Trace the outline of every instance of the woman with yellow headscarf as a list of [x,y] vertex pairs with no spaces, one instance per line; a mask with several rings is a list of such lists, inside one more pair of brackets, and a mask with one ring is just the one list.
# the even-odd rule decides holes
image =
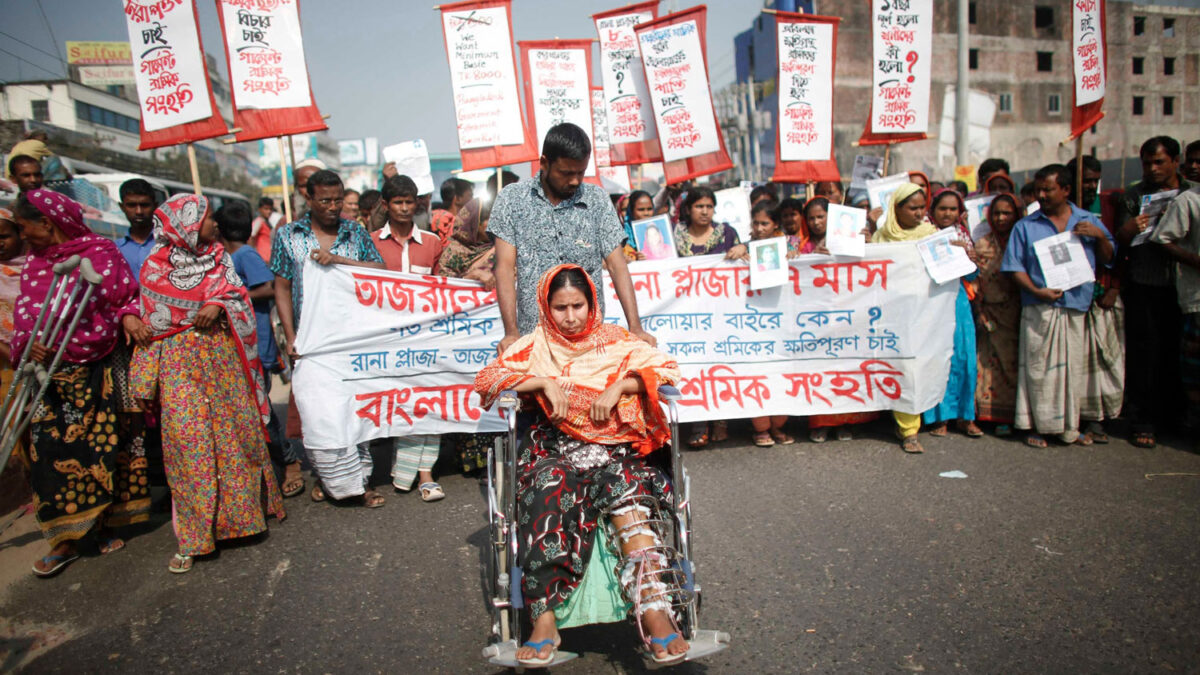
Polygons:
[[[916,241],[937,232],[936,227],[926,219],[927,198],[923,187],[913,183],[905,183],[896,189],[891,195],[885,212],[883,225],[876,231],[872,239],[872,243],[879,243]],[[909,453],[922,453],[923,449],[917,437],[921,421],[921,415],[892,411],[897,424],[897,433],[901,440],[901,449]]]

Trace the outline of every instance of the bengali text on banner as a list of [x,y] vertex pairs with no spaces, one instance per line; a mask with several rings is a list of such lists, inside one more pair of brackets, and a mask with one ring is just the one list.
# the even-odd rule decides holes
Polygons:
[[[942,398],[949,372],[956,283],[933,284],[913,244],[869,245],[864,259],[805,256],[791,262],[787,285],[749,292],[749,266],[714,256],[631,263],[630,270],[644,327],[679,361],[682,371],[680,412],[683,422],[769,415],[808,415],[891,409],[918,413],[934,406]],[[474,375],[495,357],[495,346],[504,333],[493,294],[474,282],[349,267],[320,267],[310,261],[305,272],[305,307],[295,348],[302,354],[292,388],[302,415],[306,446],[320,448],[345,447],[371,439],[412,434],[498,430],[503,427],[497,411],[483,411],[473,388]],[[610,283],[604,282],[610,322],[621,322],[621,308]]]
[[662,156],[657,136],[649,90],[640,59],[640,51],[634,29],[636,25],[654,20],[657,15],[658,0],[650,0],[593,15],[599,41],[601,81],[605,96],[611,146],[611,161],[613,166],[646,163],[660,161]]
[[834,109],[834,81],[839,18],[780,12],[776,15],[778,62],[778,130],[776,140],[776,164],[773,181],[794,182],[841,181],[841,176],[834,155],[833,113]]

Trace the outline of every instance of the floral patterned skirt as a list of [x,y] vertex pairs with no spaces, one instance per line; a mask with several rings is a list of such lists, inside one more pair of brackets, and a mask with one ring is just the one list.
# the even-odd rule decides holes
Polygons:
[[583,578],[600,516],[615,503],[629,496],[652,496],[662,500],[670,500],[670,486],[664,474],[648,464],[627,445],[609,446],[580,444],[543,421],[533,427],[522,445],[518,462],[519,531],[524,547],[522,555],[523,578],[522,589],[534,619],[564,603]]
[[127,370],[123,359],[113,355],[93,363],[61,365],[35,412],[31,430],[32,446],[28,452],[38,523],[51,546],[85,537],[96,525],[119,526],[147,520],[149,516],[150,496],[142,429],[135,418],[141,414],[131,409],[126,386]]

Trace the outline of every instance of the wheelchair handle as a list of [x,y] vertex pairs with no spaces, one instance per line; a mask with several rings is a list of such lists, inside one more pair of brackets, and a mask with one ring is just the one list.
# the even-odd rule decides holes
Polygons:
[[660,399],[667,401],[677,401],[682,398],[682,394],[675,386],[669,385],[660,385],[657,390]]
[[501,410],[511,412],[516,410],[519,406],[519,397],[517,391],[508,389],[501,392],[497,400],[497,405]]

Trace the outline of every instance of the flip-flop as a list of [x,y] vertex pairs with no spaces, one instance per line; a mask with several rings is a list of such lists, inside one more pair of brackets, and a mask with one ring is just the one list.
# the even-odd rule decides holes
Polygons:
[[517,659],[517,662],[523,666],[529,666],[538,667],[547,665],[553,662],[556,656],[557,649],[561,642],[561,638],[550,638],[538,641],[527,641],[521,646],[533,648],[535,652],[539,652],[548,645],[552,646],[548,656],[544,658],[540,657],[535,657],[531,659]]
[[849,441],[853,440],[853,435],[851,431],[847,429],[843,428],[839,428],[836,434],[836,439],[839,441]]
[[776,443],[769,433],[765,432],[759,432],[754,434],[753,439],[754,444],[758,447],[773,447]]
[[819,428],[810,431],[809,438],[812,443],[823,443],[827,441],[828,431],[823,428]]
[[373,489],[367,489],[363,495],[363,505],[367,508],[372,509],[382,507],[385,503],[385,498]]
[[122,538],[114,537],[109,537],[99,546],[100,554],[105,555],[117,552],[125,547],[125,543]]
[[795,439],[781,430],[770,430],[770,436],[775,442],[781,445],[789,445],[795,443]]
[[[191,571],[194,561],[193,555],[191,556],[175,553],[172,559],[168,564],[168,571],[175,574],[182,574]],[[177,562],[178,565],[172,564]]]
[[318,483],[313,486],[310,496],[313,502],[322,502],[326,500],[326,496],[320,484]]
[[916,435],[901,438],[901,448],[905,453],[914,454],[920,454],[924,453],[923,447],[920,443]]
[[[297,476],[291,479],[286,478],[283,484],[282,495],[285,499],[297,496],[303,493],[306,487],[306,482],[303,476]],[[293,489],[287,489],[288,484],[294,486]]]
[[1030,434],[1026,436],[1024,443],[1029,447],[1039,449],[1044,449],[1048,447],[1046,440],[1039,434]]
[[[668,652],[662,657],[657,656],[652,647],[649,649],[651,658],[657,665],[672,665],[681,662],[687,658],[687,650],[678,654],[671,654]],[[676,632],[662,638],[651,638],[650,642],[654,645],[661,647],[664,651],[668,649],[668,645],[676,639],[682,639],[682,635]]]
[[435,482],[428,482],[420,484],[419,489],[423,501],[428,502],[438,501],[445,498],[444,492],[441,486]]
[[66,555],[48,555],[43,557],[39,562],[52,562],[57,561],[55,565],[47,570],[40,570],[35,566],[31,569],[37,577],[46,578],[54,576],[63,570],[68,565],[76,560],[81,556],[77,553],[73,553]]

